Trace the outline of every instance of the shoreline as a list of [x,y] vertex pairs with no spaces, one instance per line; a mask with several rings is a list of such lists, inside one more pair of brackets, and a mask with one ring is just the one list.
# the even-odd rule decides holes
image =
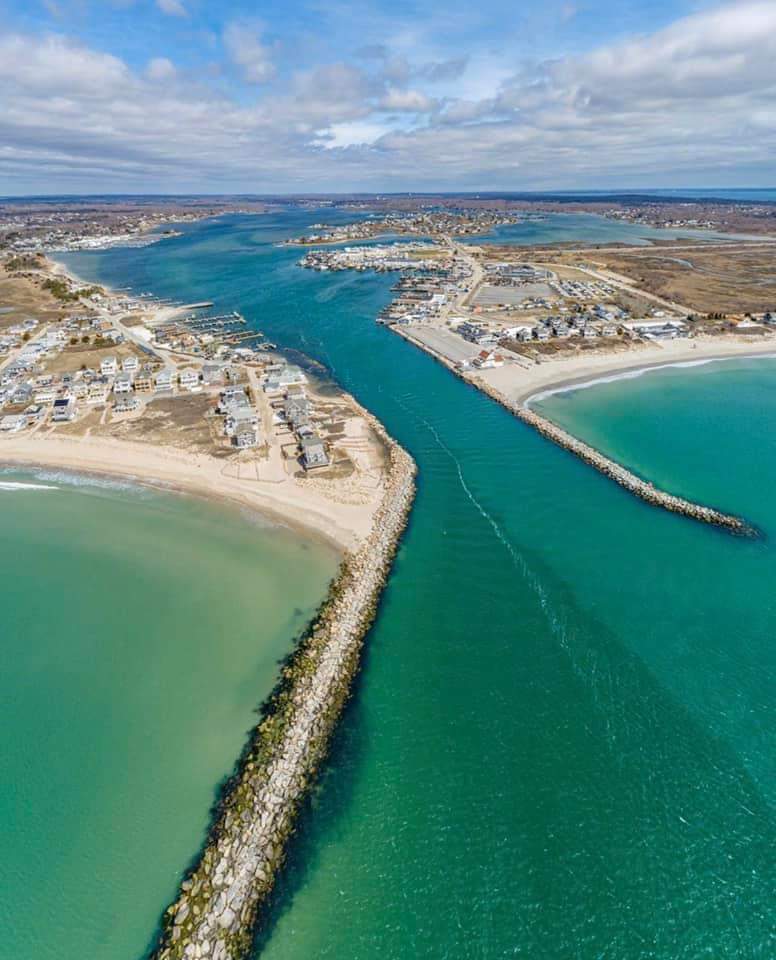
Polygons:
[[[372,515],[378,507],[382,480],[366,502],[350,502],[337,495],[336,480],[328,497],[315,482],[309,484],[289,477],[279,480],[268,463],[233,457],[221,459],[209,454],[185,450],[168,444],[90,436],[74,437],[55,431],[48,433],[36,432],[10,436],[0,435],[0,464],[24,467],[58,468],[73,472],[126,480],[137,484],[254,510],[268,520],[324,543],[340,555],[359,546],[371,529]],[[90,283],[53,255],[45,254],[51,274],[67,278],[79,284]],[[149,323],[169,320],[185,308],[178,305],[149,305]],[[369,424],[383,425],[343,390],[341,395]],[[124,293],[96,280],[108,298],[120,298]]]
[[648,504],[727,531],[736,535],[760,537],[760,531],[743,518],[672,494],[656,487],[649,481],[638,476],[629,469],[578,438],[570,434],[551,420],[539,414],[519,399],[512,398],[496,387],[484,374],[500,373],[504,367],[472,374],[413,336],[405,329],[393,325],[391,329],[434,358],[461,380],[483,393],[542,436],[578,458],[598,472]]
[[[159,960],[233,960],[248,954],[260,909],[284,860],[286,842],[292,832],[298,811],[316,777],[359,668],[361,648],[373,621],[414,501],[416,469],[413,459],[390,435],[375,416],[343,390],[342,395],[375,435],[384,451],[376,485],[357,498],[333,485],[272,472],[263,460],[222,457],[161,442],[152,443],[86,434],[79,437],[54,432],[0,437],[0,463],[18,467],[34,465],[127,480],[132,483],[237,504],[329,543],[340,557],[339,572],[291,656],[282,664],[276,688],[260,709],[261,718],[236,761],[233,775],[224,785],[199,852],[183,874],[175,902],[165,911],[151,955]],[[63,263],[49,260],[57,273],[74,276]],[[102,285],[109,298],[117,293]]]
[[[601,382],[638,376],[662,368],[702,366],[708,363],[729,360],[763,359],[776,358],[776,336],[762,341],[736,339],[732,335],[728,337],[668,341],[662,344],[650,344],[636,351],[613,352],[585,357],[574,357],[548,360],[530,367],[505,366],[494,370],[480,371],[478,375],[507,395],[510,400],[526,405],[536,401],[541,394],[564,392]],[[640,362],[636,360],[636,355],[643,358]]]
[[[233,461],[220,461],[206,455],[193,455],[174,448],[148,447],[128,441],[117,441],[108,439],[33,436],[24,438],[0,438],[0,465],[21,468],[62,469],[69,472],[122,480],[154,489],[250,509],[263,516],[268,520],[324,542],[340,554],[355,547],[369,529],[363,506],[348,506],[310,495],[312,491],[298,490],[298,496],[282,496],[265,489],[254,489],[259,480],[224,475],[220,468],[240,466]],[[276,486],[272,481],[264,481],[268,485]]]
[[347,554],[325,600],[281,673],[281,679],[262,709],[261,718],[222,792],[196,863],[185,873],[177,898],[163,914],[161,934],[150,956],[156,960],[187,960],[193,958],[232,960],[248,956],[261,909],[284,862],[286,844],[293,831],[296,815],[315,780],[359,668],[361,647],[374,619],[414,502],[416,469],[413,459],[381,428],[381,437],[388,446],[390,463],[385,489],[370,532],[355,552]]
[[550,396],[614,382],[625,379],[636,379],[655,371],[666,369],[687,369],[727,361],[761,359],[776,359],[776,343],[771,351],[762,353],[730,354],[699,359],[681,360],[615,369],[609,373],[593,379],[577,378],[548,385],[549,387],[518,399],[527,407]]

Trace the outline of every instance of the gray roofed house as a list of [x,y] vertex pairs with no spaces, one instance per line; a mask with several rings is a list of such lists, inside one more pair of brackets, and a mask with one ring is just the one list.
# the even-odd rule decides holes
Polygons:
[[310,406],[309,401],[305,398],[287,398],[284,403],[284,413],[288,422],[296,429],[309,423],[310,413]]
[[324,441],[314,433],[311,437],[303,437],[300,443],[302,450],[302,463],[305,469],[311,469],[317,467],[328,466],[329,460]]

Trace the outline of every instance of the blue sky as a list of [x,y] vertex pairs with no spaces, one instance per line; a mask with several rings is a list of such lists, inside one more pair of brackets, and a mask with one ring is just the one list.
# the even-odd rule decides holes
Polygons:
[[78,192],[300,192],[366,190],[624,188],[650,186],[770,186],[776,183],[776,0],[737,0],[727,4],[622,0],[547,0],[543,2],[345,2],[341,0],[255,4],[235,0],[0,0],[0,194]]

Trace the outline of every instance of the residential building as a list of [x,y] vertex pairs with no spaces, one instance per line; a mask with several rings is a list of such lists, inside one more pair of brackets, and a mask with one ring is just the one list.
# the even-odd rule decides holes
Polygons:
[[153,391],[154,387],[154,379],[152,370],[148,367],[143,367],[137,374],[134,381],[135,391],[141,393],[148,393]]
[[311,436],[302,438],[300,443],[302,450],[302,463],[305,469],[312,469],[318,467],[328,466],[329,460],[324,441],[318,436],[314,434]]
[[112,376],[116,374],[118,368],[116,356],[109,356],[102,359],[100,365],[100,371],[103,376]]
[[155,392],[172,392],[173,388],[173,375],[171,370],[164,368],[157,373],[154,380]]
[[16,415],[6,415],[0,418],[0,431],[12,433],[20,432],[26,425],[26,417],[22,414],[18,414]]
[[114,414],[121,414],[131,412],[139,408],[140,402],[138,397],[131,393],[121,395],[115,400],[113,410]]
[[53,403],[57,396],[57,389],[52,386],[45,386],[35,391],[33,399],[37,403]]
[[289,386],[295,384],[302,384],[307,382],[307,377],[299,367],[291,365],[286,365],[276,372],[270,374],[267,379],[264,388],[266,392],[274,392],[286,389]]
[[235,446],[240,449],[246,449],[256,446],[258,442],[258,432],[256,428],[248,423],[241,423],[234,432],[233,439]]
[[54,401],[51,420],[57,422],[63,422],[72,421],[75,417],[77,413],[77,406],[75,400],[68,398],[61,398]]
[[113,390],[115,394],[124,394],[132,392],[133,386],[133,381],[130,373],[122,371],[116,374],[113,385]]
[[86,398],[88,404],[106,403],[108,395],[110,389],[110,385],[107,377],[101,377],[93,380],[88,384]]
[[493,351],[483,350],[473,359],[472,364],[482,369],[486,369],[500,367],[504,365],[504,359],[502,355]]
[[180,372],[179,379],[181,387],[190,391],[198,389],[200,384],[199,372],[195,369],[191,368],[187,368]]

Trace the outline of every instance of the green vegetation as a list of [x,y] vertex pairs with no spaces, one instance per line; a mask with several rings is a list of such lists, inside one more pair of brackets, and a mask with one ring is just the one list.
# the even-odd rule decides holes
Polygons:
[[42,288],[49,292],[60,301],[69,303],[76,302],[83,297],[89,297],[94,295],[103,293],[102,287],[96,286],[92,286],[76,291],[71,290],[67,281],[59,278],[47,278],[42,283]]
[[5,263],[6,271],[11,272],[20,271],[30,269],[36,269],[40,267],[40,259],[38,255],[18,255],[13,257]]

